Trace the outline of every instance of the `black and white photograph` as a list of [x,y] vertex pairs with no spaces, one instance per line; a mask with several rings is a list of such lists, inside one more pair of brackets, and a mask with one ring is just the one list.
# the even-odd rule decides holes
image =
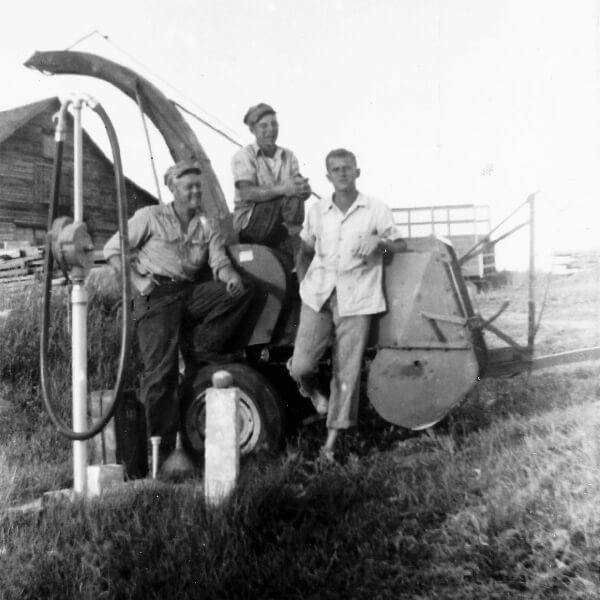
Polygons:
[[600,598],[600,168],[600,0],[104,0],[24,0],[2,6],[0,113],[0,600],[91,599],[348,600],[592,600]]

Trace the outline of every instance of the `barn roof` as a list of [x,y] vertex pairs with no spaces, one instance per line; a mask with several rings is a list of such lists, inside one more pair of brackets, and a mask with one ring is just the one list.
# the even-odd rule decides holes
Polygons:
[[[41,113],[48,110],[58,111],[61,105],[59,98],[55,97],[51,97],[40,101],[0,112],[0,144],[4,141],[19,129]],[[142,193],[158,204],[158,199],[150,192],[127,177],[125,177],[126,181],[135,188],[138,193]],[[111,164],[113,164],[109,158],[84,129],[84,135],[87,141],[91,143],[104,160]]]
[[58,110],[60,106],[59,98],[53,97],[5,111],[0,111],[0,143],[12,135],[16,131],[39,114],[44,111],[54,107]]

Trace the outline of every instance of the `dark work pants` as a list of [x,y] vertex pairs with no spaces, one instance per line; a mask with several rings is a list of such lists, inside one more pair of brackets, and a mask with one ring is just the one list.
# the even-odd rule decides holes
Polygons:
[[227,294],[225,283],[208,281],[195,284],[170,283],[158,286],[147,296],[136,295],[133,300],[133,315],[136,322],[138,340],[143,363],[143,372],[141,378],[141,398],[146,408],[149,435],[164,437],[172,442],[179,427],[178,376],[178,352],[180,345],[187,363],[192,362],[197,364],[216,362],[234,333],[252,298],[252,287],[245,281],[246,292],[241,296],[234,298]]
[[304,218],[304,201],[298,197],[289,197],[281,196],[268,201],[255,203],[248,225],[239,234],[240,243],[253,243],[265,245],[278,250],[286,255],[293,262],[295,253],[299,244],[299,234]]

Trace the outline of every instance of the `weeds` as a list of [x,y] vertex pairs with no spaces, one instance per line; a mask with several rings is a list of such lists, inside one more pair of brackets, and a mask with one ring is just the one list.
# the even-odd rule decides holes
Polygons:
[[[345,436],[336,465],[324,465],[315,460],[324,425],[317,422],[289,441],[286,452],[278,457],[249,457],[243,464],[239,485],[227,504],[215,510],[204,506],[199,479],[175,486],[150,486],[106,498],[101,502],[51,505],[38,515],[0,517],[0,598],[291,598],[497,599],[596,598],[600,596],[600,517],[596,507],[600,493],[600,460],[599,367],[590,364],[504,380],[482,382],[459,409],[433,430],[417,435],[382,422],[367,404],[361,407],[359,431]],[[31,421],[34,410],[25,395],[15,398],[10,420],[0,414],[0,484],[14,491],[0,491],[0,503],[69,484],[69,448],[41,418]],[[28,380],[35,389],[35,378],[26,379],[28,359],[21,356],[3,376],[11,383]],[[117,317],[110,311],[102,315],[104,324]]]

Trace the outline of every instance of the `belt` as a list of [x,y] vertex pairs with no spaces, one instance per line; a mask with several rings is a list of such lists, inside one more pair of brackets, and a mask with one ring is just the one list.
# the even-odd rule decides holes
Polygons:
[[190,283],[187,281],[183,281],[177,280],[171,277],[160,275],[152,275],[152,279],[159,285],[172,284],[181,284]]

